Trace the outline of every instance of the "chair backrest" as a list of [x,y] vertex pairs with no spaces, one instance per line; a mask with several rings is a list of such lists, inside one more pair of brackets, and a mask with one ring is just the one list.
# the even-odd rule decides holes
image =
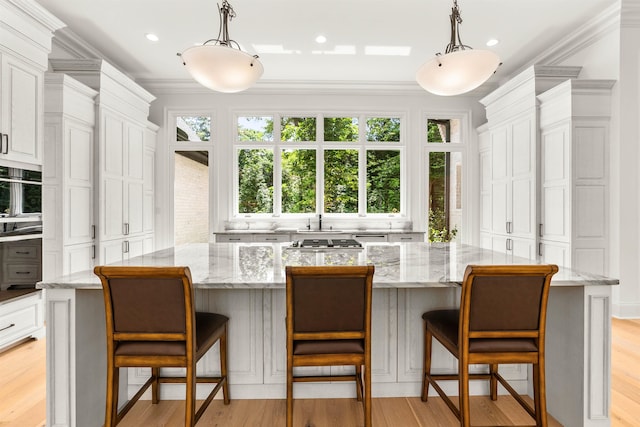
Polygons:
[[462,286],[459,335],[462,339],[469,338],[539,338],[544,337],[547,304],[551,278],[559,269],[554,265],[470,265],[466,269]]
[[[371,300],[374,266],[286,266],[287,323],[287,330],[298,337],[320,339],[338,339],[340,334],[345,338],[365,337],[365,333],[370,332],[371,318]],[[321,335],[328,332],[335,333],[330,337]]]
[[194,342],[194,333],[195,315],[193,303],[193,287],[189,267],[147,267],[125,266],[96,266],[94,272],[101,279],[105,303],[107,334],[115,341],[181,341]]

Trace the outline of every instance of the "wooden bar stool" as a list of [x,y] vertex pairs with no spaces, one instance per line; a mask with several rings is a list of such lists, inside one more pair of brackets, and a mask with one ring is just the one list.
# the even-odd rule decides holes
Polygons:
[[[315,381],[355,381],[357,401],[363,400],[365,427],[371,427],[371,315],[372,285],[374,266],[286,266],[287,393],[287,410],[286,417],[287,427],[293,427],[293,383]],[[353,365],[356,373],[349,375],[311,376],[293,376],[293,368],[297,366],[336,366],[339,365]],[[364,385],[362,375],[362,366],[364,366]]]
[[[189,267],[170,267],[98,266],[93,271],[101,279],[105,304],[107,337],[107,388],[105,422],[106,427],[115,427],[151,385],[152,389],[152,403],[159,402],[159,383],[186,383],[185,426],[193,427],[221,388],[225,404],[229,403],[227,371],[227,329],[228,317],[220,314],[195,312],[194,303],[194,291]],[[118,412],[118,389],[119,371],[120,367],[151,367],[152,374],[150,378],[124,407]],[[220,346],[220,365],[221,373],[219,377],[196,377],[196,362],[219,340]],[[215,383],[216,385],[196,413],[195,406],[196,383]],[[162,377],[159,372],[162,367],[186,367],[185,377]]]
[[[459,420],[462,427],[470,427],[469,390],[469,380],[477,379],[490,380],[490,398],[496,401],[498,381],[536,421],[536,426],[547,426],[545,379],[545,329],[547,305],[551,277],[559,270],[556,265],[533,265],[483,266],[467,266],[462,285],[460,309],[430,311],[423,314],[424,326],[424,362],[422,400],[427,402],[429,385],[433,386]],[[527,403],[498,372],[498,365],[506,363],[524,363],[533,365],[534,409]],[[431,374],[431,353],[433,336],[458,360],[458,375]],[[457,380],[459,387],[459,407],[455,405],[438,384],[438,380]],[[469,374],[469,366],[473,364],[489,364],[489,372],[485,374]]]

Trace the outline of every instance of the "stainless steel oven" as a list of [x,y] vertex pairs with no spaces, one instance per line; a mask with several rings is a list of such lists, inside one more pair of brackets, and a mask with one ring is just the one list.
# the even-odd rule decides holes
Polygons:
[[0,166],[0,238],[38,234],[42,235],[42,180],[40,171]]
[[0,289],[33,287],[42,278],[42,183],[40,171],[0,166]]

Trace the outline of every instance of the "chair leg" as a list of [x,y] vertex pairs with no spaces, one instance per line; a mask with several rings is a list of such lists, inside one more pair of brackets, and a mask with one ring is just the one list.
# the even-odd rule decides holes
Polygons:
[[536,419],[536,425],[540,427],[547,427],[548,424],[546,406],[546,392],[544,360],[540,359],[538,364],[533,364],[534,388],[534,400]]
[[496,364],[490,364],[490,376],[491,374],[490,383],[490,396],[493,401],[497,400],[498,396],[497,392],[498,388],[498,382],[496,376],[497,371],[498,373],[498,365]]
[[459,398],[460,420],[461,427],[470,427],[470,415],[469,392],[469,367],[467,362],[461,358],[459,361]]
[[357,401],[362,401],[362,372],[361,367],[360,365],[356,365],[354,366],[355,370],[356,379],[355,383],[356,387],[356,395]]
[[364,421],[365,419],[364,427],[372,427],[372,411],[371,378],[371,361],[369,356],[369,360],[365,360],[364,385]]
[[428,400],[429,382],[427,379],[427,375],[430,374],[431,361],[432,345],[432,336],[431,332],[427,330],[426,326],[426,322],[424,322],[425,333],[424,336],[424,353],[422,383],[422,387],[421,400],[426,402]]
[[185,427],[193,427],[195,424],[195,398],[196,380],[195,363],[193,362],[187,364],[186,371],[185,386],[186,384],[185,412]]
[[224,332],[221,337],[219,346],[220,354],[221,378],[223,378],[224,382],[222,386],[223,398],[224,404],[227,405],[230,403],[230,397],[228,383],[229,383],[227,369],[227,325],[225,324]]
[[293,427],[293,369],[289,355],[287,363],[287,381],[286,388],[287,386],[286,395],[286,427]]
[[118,397],[119,381],[119,368],[114,367],[113,360],[108,360],[107,373],[107,386],[106,397],[105,420],[104,427],[112,427],[116,426],[117,422]]
[[160,368],[151,368],[152,373],[152,377],[154,380],[152,384],[152,403],[156,405],[159,401],[159,384]]

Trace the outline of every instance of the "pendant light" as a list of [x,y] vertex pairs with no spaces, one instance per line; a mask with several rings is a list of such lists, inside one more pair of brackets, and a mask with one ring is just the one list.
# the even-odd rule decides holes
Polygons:
[[228,93],[240,92],[249,88],[262,76],[264,69],[257,55],[251,55],[241,50],[237,42],[229,38],[228,22],[237,15],[227,0],[224,0],[218,8],[220,19],[220,30],[217,38],[208,40],[201,45],[192,47],[177,55],[182,59],[183,64],[194,79],[205,87],[216,91]]
[[455,0],[450,17],[451,29],[451,39],[446,48],[444,55],[437,53],[435,57],[424,63],[418,70],[415,78],[422,88],[436,95],[449,96],[458,95],[475,89],[491,77],[501,63],[498,55],[491,51],[485,50],[475,50],[460,41],[459,25],[462,21],[456,0]]

